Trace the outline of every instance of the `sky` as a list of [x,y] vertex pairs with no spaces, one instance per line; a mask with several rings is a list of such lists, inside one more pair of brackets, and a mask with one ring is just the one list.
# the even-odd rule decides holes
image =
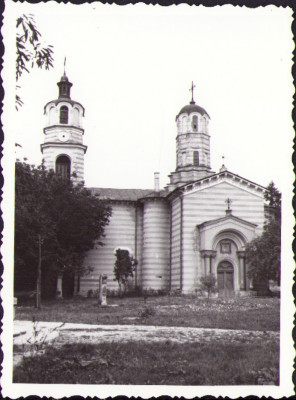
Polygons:
[[[57,83],[63,73],[65,56],[67,74],[73,85],[71,93],[73,99],[83,104],[86,110],[84,122],[84,142],[88,147],[85,159],[85,182],[88,187],[135,188],[153,188],[154,171],[160,172],[160,184],[163,188],[169,181],[168,176],[176,167],[176,131],[175,117],[183,106],[189,103],[191,81],[196,84],[195,97],[196,103],[206,109],[211,118],[210,125],[212,170],[218,173],[224,155],[224,163],[230,171],[266,187],[272,179],[283,194],[282,223],[282,287],[288,288],[281,293],[282,310],[281,323],[281,364],[285,368],[281,378],[281,387],[271,388],[257,386],[255,394],[278,397],[291,394],[283,391],[288,389],[293,393],[287,366],[291,367],[293,358],[291,329],[294,311],[291,287],[294,265],[291,244],[294,221],[292,213],[292,186],[294,179],[291,156],[294,133],[291,114],[294,89],[291,75],[293,43],[291,30],[292,9],[272,6],[254,8],[226,6],[209,7],[181,5],[165,7],[140,4],[127,6],[105,5],[98,3],[79,5],[40,2],[36,5],[5,0],[4,25],[1,30],[5,44],[4,65],[1,75],[4,82],[5,95],[2,122],[5,136],[3,157],[1,164],[4,171],[4,192],[2,204],[4,223],[2,253],[5,266],[1,294],[5,311],[4,340],[10,355],[12,344],[12,298],[13,243],[14,233],[14,157],[26,157],[30,163],[38,164],[41,160],[40,146],[46,121],[43,113],[44,105],[58,96]],[[24,73],[18,83],[24,105],[19,111],[15,111],[15,23],[19,15],[33,13],[44,42],[54,46],[54,68],[48,71],[34,69],[28,74]],[[185,388],[173,388],[157,394],[183,395]],[[28,386],[21,385],[17,396],[35,394]],[[11,382],[12,367],[7,366],[2,382]],[[215,395],[229,395],[227,388],[217,387]],[[67,388],[67,394],[78,394],[78,388]],[[55,393],[51,384],[42,395]],[[230,393],[235,397],[243,394],[240,388]],[[201,387],[199,395],[209,394],[206,387]],[[85,395],[85,387],[81,387],[79,394]],[[15,142],[21,144],[22,148],[15,149]],[[8,364],[11,356],[3,358]],[[195,388],[189,397],[196,396]],[[250,390],[247,395],[254,394],[254,389]]]
[[[85,158],[85,186],[128,188],[153,188],[153,172],[160,172],[160,183],[163,188],[168,182],[168,174],[176,169],[176,128],[175,117],[181,108],[190,102],[190,84],[195,81],[195,102],[206,109],[210,116],[211,152],[211,169],[217,173],[222,164],[222,155],[228,170],[264,186],[273,180],[280,189],[284,189],[284,180],[292,166],[290,159],[293,135],[291,115],[293,90],[291,71],[291,56],[293,48],[291,28],[291,10],[272,6],[251,9],[228,6],[208,8],[184,5],[167,7],[139,5],[122,7],[114,5],[90,4],[79,5],[48,3],[13,5],[10,1],[5,22],[11,26],[11,34],[15,34],[14,27],[16,18],[22,14],[33,13],[44,42],[54,46],[54,68],[49,71],[34,69],[29,74],[24,73],[18,82],[24,106],[12,114],[15,140],[23,146],[17,150],[17,157],[25,157],[34,164],[41,161],[40,145],[43,141],[43,128],[46,122],[43,112],[44,105],[58,96],[57,83],[62,75],[66,56],[66,72],[72,84],[71,97],[84,105],[86,112],[83,124],[85,130],[84,143],[88,148]],[[11,68],[14,69],[14,58],[10,57]]]

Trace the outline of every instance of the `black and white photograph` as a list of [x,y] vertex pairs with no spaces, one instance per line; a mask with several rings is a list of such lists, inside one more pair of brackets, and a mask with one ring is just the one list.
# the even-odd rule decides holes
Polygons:
[[228,5],[209,7],[183,4],[167,6],[139,4],[122,6],[97,2],[80,4],[45,2],[36,4],[6,0],[2,32],[5,49],[2,76],[4,91],[2,122],[4,134],[2,166],[4,179],[2,209],[4,222],[2,250],[4,271],[1,294],[4,310],[2,340],[4,357],[1,383],[4,395],[13,398],[31,395],[58,397],[78,395],[106,397],[119,395],[149,397],[162,395],[192,397],[208,395],[236,397],[250,395],[280,397],[293,395],[293,299],[292,292],[294,264],[292,246],[294,220],[292,208],[293,173],[292,150],[294,135],[292,116],[294,88],[292,74],[292,8],[269,5],[255,8]]

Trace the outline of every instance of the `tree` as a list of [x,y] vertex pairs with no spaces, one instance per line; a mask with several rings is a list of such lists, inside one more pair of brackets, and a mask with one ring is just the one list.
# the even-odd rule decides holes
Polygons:
[[217,292],[216,281],[216,276],[215,278],[214,274],[209,274],[200,278],[201,285],[200,288],[201,290],[206,292],[208,300],[209,300],[210,295]]
[[53,170],[48,171],[43,164],[37,167],[25,163],[17,162],[16,167],[15,214],[15,290],[34,290],[36,286],[36,278],[39,249],[39,234],[41,239],[42,254],[41,269],[43,298],[55,295],[57,274],[63,274],[66,284],[72,282],[74,274],[80,276],[88,270],[83,261],[88,251],[98,245],[103,245],[101,240],[104,235],[104,228],[108,224],[111,213],[111,208],[107,203],[92,195],[90,191],[81,184],[74,184],[71,180],[67,180],[55,174]]
[[[34,67],[35,65],[39,68],[43,68],[48,69],[53,66],[53,46],[50,45],[46,46],[40,41],[41,37],[41,33],[38,31],[33,14],[24,15],[17,19],[16,26],[17,30],[16,37],[16,81],[18,81],[24,71],[29,73],[29,69]],[[17,110],[24,104],[17,93],[15,101]],[[21,87],[16,84],[16,91]]]
[[276,187],[273,181],[271,181],[269,185],[267,187],[265,192],[264,193],[264,197],[270,207],[274,207],[275,209],[280,211],[281,209],[281,194],[277,188]]
[[137,262],[134,258],[134,257],[130,255],[128,250],[121,249],[117,249],[115,254],[116,260],[114,266],[114,274],[119,286],[120,296],[122,295],[122,285],[125,285],[127,282],[129,277],[133,277],[133,273],[137,264]]
[[280,285],[281,253],[281,194],[275,186],[273,182],[268,185],[265,197],[271,212],[269,212],[264,226],[262,235],[248,243],[246,247],[246,254],[248,266],[248,276],[253,279],[255,289],[261,294],[266,294],[269,290],[269,280],[276,280]]

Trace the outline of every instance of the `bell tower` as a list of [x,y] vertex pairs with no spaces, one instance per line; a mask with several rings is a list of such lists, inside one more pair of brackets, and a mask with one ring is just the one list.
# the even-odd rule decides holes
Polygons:
[[84,130],[82,127],[82,119],[85,113],[84,107],[79,103],[71,99],[70,93],[72,85],[65,72],[58,83],[59,93],[58,99],[48,102],[44,108],[44,113],[47,119],[46,127],[44,129],[44,143],[40,145],[45,165],[48,169],[52,169],[58,174],[68,179],[72,178],[74,182],[80,182],[84,180],[84,158],[87,148],[83,143]]
[[187,183],[201,179],[212,174],[210,163],[210,137],[208,127],[210,117],[206,110],[196,104],[194,100],[194,90],[195,86],[192,81],[191,89],[192,95],[190,103],[182,108],[176,117],[177,130],[176,145],[176,170],[169,175],[170,179],[168,189],[172,190]]

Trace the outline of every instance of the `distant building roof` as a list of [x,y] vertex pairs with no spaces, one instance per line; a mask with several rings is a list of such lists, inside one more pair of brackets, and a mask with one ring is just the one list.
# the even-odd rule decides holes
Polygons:
[[136,201],[141,198],[145,197],[154,192],[150,189],[126,189],[106,188],[89,188],[93,194],[98,196],[103,199],[115,200],[130,201]]

